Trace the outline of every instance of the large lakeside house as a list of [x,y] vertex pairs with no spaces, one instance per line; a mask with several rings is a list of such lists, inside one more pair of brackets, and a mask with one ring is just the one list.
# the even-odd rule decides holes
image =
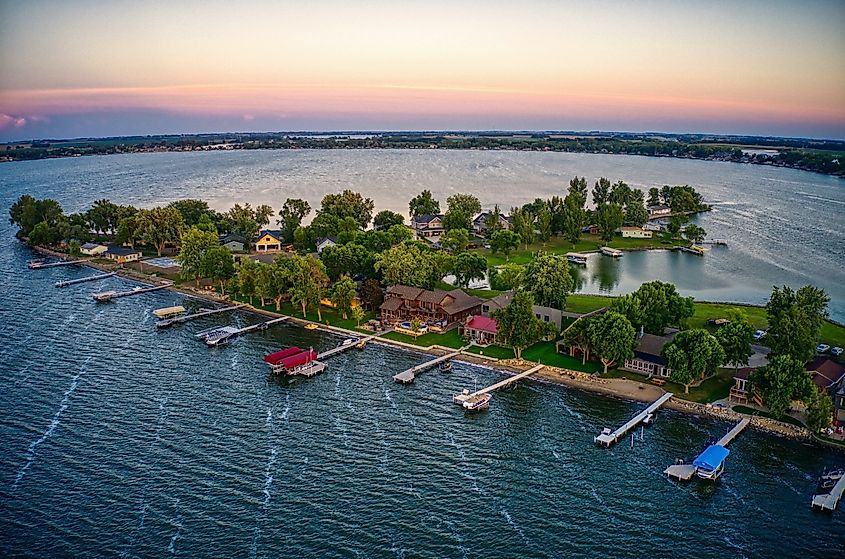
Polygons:
[[[479,236],[486,236],[488,228],[488,221],[493,212],[485,210],[476,215],[472,220],[471,223],[472,232]],[[510,221],[507,216],[500,212],[498,218],[500,229],[510,229],[511,225]]]
[[256,252],[276,252],[281,251],[283,243],[283,236],[280,230],[263,230],[259,232],[254,244]]
[[[565,313],[562,311],[554,308],[538,305],[532,305],[532,310],[536,318],[544,322],[555,324],[558,331],[560,331]],[[513,292],[505,292],[493,298],[482,301],[481,316],[490,317],[493,312],[507,306],[511,301],[513,297]]]
[[659,336],[647,333],[643,333],[639,334],[636,347],[634,351],[634,358],[625,360],[623,364],[623,369],[649,376],[654,376],[664,378],[668,378],[671,374],[671,369],[666,366],[665,360],[661,357],[661,352],[664,346],[671,342],[677,332],[674,332],[664,336]]
[[436,239],[443,235],[445,231],[442,221],[444,216],[441,214],[428,214],[424,215],[413,216],[411,220],[411,227],[418,238],[423,239]]
[[443,328],[447,328],[455,323],[462,322],[471,315],[479,314],[483,299],[469,295],[460,289],[455,289],[448,292],[440,289],[430,290],[400,285],[394,285],[387,289],[384,301],[380,307],[380,316],[383,323],[393,325],[398,323],[416,320],[429,324],[441,323]]

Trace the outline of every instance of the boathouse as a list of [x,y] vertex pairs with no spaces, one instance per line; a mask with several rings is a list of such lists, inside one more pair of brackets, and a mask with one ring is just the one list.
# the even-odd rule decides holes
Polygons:
[[263,358],[273,372],[277,374],[313,376],[321,372],[325,369],[325,364],[317,361],[317,352],[311,348],[304,350],[298,347],[294,346],[269,354]]
[[459,334],[466,339],[474,342],[479,345],[490,345],[495,343],[497,335],[497,320],[485,316],[477,315],[475,316],[469,316],[465,322],[459,328]]

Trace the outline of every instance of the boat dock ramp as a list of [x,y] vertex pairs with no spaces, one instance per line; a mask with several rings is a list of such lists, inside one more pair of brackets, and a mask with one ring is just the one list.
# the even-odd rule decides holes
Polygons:
[[167,318],[157,321],[156,326],[160,328],[165,328],[175,324],[181,324],[199,318],[236,310],[245,306],[245,303],[232,306],[215,309],[209,309],[186,315]]
[[608,428],[604,429],[600,435],[594,437],[594,442],[599,443],[608,447],[619,441],[620,438],[644,420],[649,415],[653,413],[672,397],[673,393],[664,393],[661,397],[651,404],[644,410],[636,415],[621,427],[612,432]]
[[620,250],[605,246],[600,248],[601,254],[612,257],[622,257],[624,253]]
[[467,345],[459,350],[412,367],[393,376],[394,381],[405,384],[414,382],[416,374],[431,368],[440,363],[447,361],[456,357],[471,346]]
[[738,436],[750,423],[750,419],[744,418],[713,445],[709,445],[707,449],[700,454],[698,458],[690,464],[677,464],[669,466],[664,472],[670,479],[674,479],[680,481],[689,481],[697,472],[698,468],[695,464],[707,451],[714,446],[724,448]]
[[383,335],[393,331],[393,329],[388,329],[375,334],[360,338],[349,338],[336,347],[325,351],[317,355],[317,359],[323,359],[331,357],[354,347],[362,348],[366,343]]
[[814,495],[811,505],[812,509],[826,510],[831,511],[835,510],[840,500],[845,492],[845,475],[842,475],[831,490],[830,493]]
[[470,407],[476,402],[486,395],[497,390],[529,376],[542,369],[545,365],[539,364],[527,370],[507,378],[494,384],[471,393],[466,388],[462,393],[458,394],[453,397],[453,402],[464,407]]
[[55,262],[47,263],[42,260],[31,260],[28,264],[28,269],[41,269],[72,265],[81,265],[85,264],[85,260],[66,260]]
[[166,289],[172,286],[172,283],[167,283],[162,285],[143,287],[135,287],[130,290],[124,291],[107,291],[93,294],[92,297],[98,302],[107,302],[119,298],[143,294]]
[[59,281],[55,283],[55,287],[62,288],[74,285],[91,281],[95,281],[108,278],[116,275],[115,271],[110,273],[100,274],[91,276],[69,280]]
[[204,341],[210,347],[218,347],[226,344],[235,338],[242,335],[253,331],[266,329],[273,325],[287,321],[290,317],[285,316],[280,318],[273,319],[242,328],[235,326],[227,326],[209,329],[195,334],[196,338]]

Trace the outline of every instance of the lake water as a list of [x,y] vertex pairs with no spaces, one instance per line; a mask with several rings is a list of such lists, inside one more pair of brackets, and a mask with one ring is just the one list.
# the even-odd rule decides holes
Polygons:
[[[537,383],[525,383],[495,395],[490,410],[471,417],[450,402],[453,393],[502,378],[493,370],[457,363],[451,373],[426,372],[411,386],[395,385],[390,376],[427,357],[376,344],[329,359],[327,372],[313,379],[290,382],[269,376],[262,355],[289,345],[322,349],[335,346],[341,338],[287,324],[245,337],[226,347],[210,351],[191,334],[211,326],[259,321],[250,314],[211,317],[160,332],[149,311],[173,304],[202,305],[174,293],[160,292],[97,305],[89,293],[132,285],[117,277],[61,290],[52,283],[93,273],[72,267],[33,271],[24,268],[32,252],[12,240],[13,228],[0,221],[0,265],[4,281],[0,300],[0,557],[384,557],[388,558],[681,557],[838,557],[845,551],[845,515],[812,513],[809,505],[816,477],[824,468],[844,465],[843,455],[748,430],[732,444],[725,475],[715,484],[669,482],[661,472],[678,457],[693,457],[709,437],[724,434],[729,424],[665,411],[632,448],[627,441],[609,450],[595,447],[591,438],[604,427],[620,425],[642,406]],[[1,166],[4,208],[23,191],[58,198],[71,211],[102,195],[140,205],[182,196],[209,197],[213,189],[197,178],[196,190],[172,178],[189,176],[181,159],[168,155],[49,161]],[[205,178],[226,162],[285,159],[276,152],[189,158]],[[229,181],[217,177],[213,184],[230,190]],[[214,199],[228,205],[230,194]]]
[[591,185],[600,175],[644,189],[661,184],[691,184],[715,207],[696,219],[712,239],[727,239],[728,247],[715,247],[705,256],[656,252],[629,254],[616,263],[600,258],[590,259],[581,290],[590,293],[618,294],[633,291],[644,281],[659,279],[675,283],[681,292],[699,299],[764,304],[774,284],[798,287],[810,283],[825,289],[831,297],[830,317],[845,323],[845,179],[789,169],[719,162],[612,155],[484,151],[389,150],[305,150],[140,154],[34,161],[0,165],[0,189],[3,201],[13,200],[21,193],[58,198],[68,212],[85,209],[95,200],[105,196],[119,203],[149,206],[187,197],[206,199],[215,209],[225,210],[236,202],[267,203],[278,209],[287,197],[305,198],[315,208],[324,194],[350,188],[374,199],[377,208],[407,213],[408,200],[423,189],[429,189],[444,203],[447,196],[460,191],[477,194],[485,205],[507,208],[541,197],[564,194],[573,175],[585,175]]

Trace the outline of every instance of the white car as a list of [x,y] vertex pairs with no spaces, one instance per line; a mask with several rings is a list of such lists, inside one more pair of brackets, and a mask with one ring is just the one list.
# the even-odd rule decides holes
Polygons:
[[756,330],[753,336],[755,340],[759,340],[763,338],[766,334],[766,332],[762,330]]
[[817,345],[816,349],[816,353],[822,354],[823,353],[827,352],[830,348],[830,346],[826,344],[821,343]]
[[842,347],[835,347],[831,349],[831,354],[834,356],[838,357],[842,355],[845,350],[844,351]]

